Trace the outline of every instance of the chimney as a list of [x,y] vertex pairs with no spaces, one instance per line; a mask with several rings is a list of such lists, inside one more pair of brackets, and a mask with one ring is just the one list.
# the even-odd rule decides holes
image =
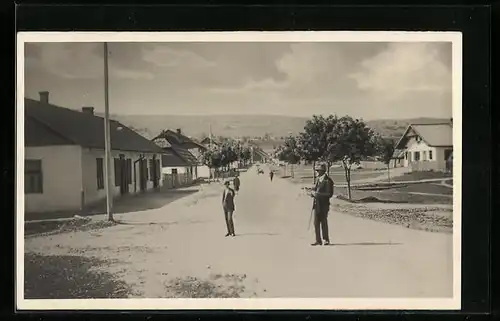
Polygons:
[[182,134],[181,129],[179,128],[175,131],[177,131],[177,134]]
[[40,91],[39,94],[40,98],[40,102],[47,104],[49,103],[49,92],[47,91]]
[[93,115],[94,115],[94,107],[82,107],[82,111],[83,113],[87,113]]

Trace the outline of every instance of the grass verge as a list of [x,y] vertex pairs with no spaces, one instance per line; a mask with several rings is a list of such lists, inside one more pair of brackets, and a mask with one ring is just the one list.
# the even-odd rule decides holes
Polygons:
[[88,258],[80,256],[66,256],[42,255],[31,253],[26,253],[24,263],[24,299],[81,299],[104,298],[128,298],[133,292],[131,287],[124,282],[117,279],[109,273],[97,270],[99,267],[105,265],[107,261],[103,261],[96,258]]

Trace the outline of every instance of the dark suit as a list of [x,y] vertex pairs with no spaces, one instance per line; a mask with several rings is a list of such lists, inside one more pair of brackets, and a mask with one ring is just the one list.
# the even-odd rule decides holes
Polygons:
[[240,181],[238,177],[235,177],[233,181],[234,187],[236,191],[239,191],[240,183]]
[[317,194],[314,198],[313,208],[314,210],[314,223],[316,239],[316,242],[321,243],[321,236],[323,236],[323,240],[329,242],[328,219],[328,214],[330,206],[330,199],[333,195],[334,191],[334,185],[333,181],[330,177],[325,174],[322,180],[319,177],[314,190]]
[[222,197],[222,202],[224,213],[227,229],[228,233],[230,234],[234,234],[234,232],[233,213],[235,209],[234,201],[235,191],[230,188],[224,190]]

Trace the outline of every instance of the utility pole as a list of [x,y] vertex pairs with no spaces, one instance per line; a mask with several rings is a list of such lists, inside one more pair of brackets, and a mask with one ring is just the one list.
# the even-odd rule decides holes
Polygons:
[[109,88],[108,53],[108,46],[107,42],[104,42],[104,88],[105,108],[104,127],[105,149],[105,161],[106,189],[106,195],[107,213],[108,221],[114,221],[112,210],[113,204],[113,196],[112,189],[113,183],[111,167],[111,146],[110,131],[109,108]]

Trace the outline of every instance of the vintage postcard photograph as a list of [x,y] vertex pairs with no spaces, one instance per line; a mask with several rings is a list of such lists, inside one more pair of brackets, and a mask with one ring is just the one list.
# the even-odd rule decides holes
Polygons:
[[16,301],[18,310],[152,310],[254,309],[299,310],[458,310],[461,306],[461,213],[462,35],[456,32],[21,32],[17,39],[17,214]]

